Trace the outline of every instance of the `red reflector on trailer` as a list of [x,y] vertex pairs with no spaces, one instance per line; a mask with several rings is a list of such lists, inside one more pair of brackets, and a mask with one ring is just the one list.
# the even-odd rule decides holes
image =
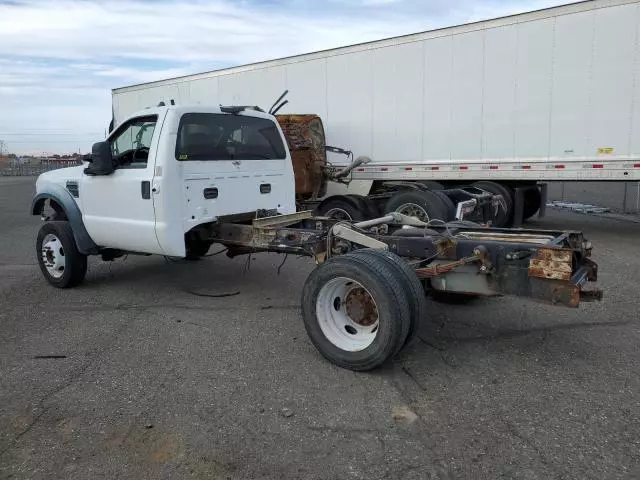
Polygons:
[[462,170],[468,170],[468,166],[460,166],[459,169]]
[[382,171],[388,171],[388,168],[387,167],[383,167],[379,169]]
[[556,164],[558,165],[555,165],[555,169],[564,169],[565,167],[565,165],[560,164]]
[[488,167],[492,170],[497,170],[499,167],[496,165],[492,165]]
[[432,169],[430,170],[439,170],[440,167],[436,166],[434,166],[430,168]]
[[593,163],[592,168],[596,169],[600,169],[604,168],[604,165],[602,164],[594,164]]
[[360,172],[364,172],[366,170],[363,168],[357,168],[356,171]]
[[531,169],[531,166],[529,165],[524,165],[523,164],[522,169]]
[[412,171],[412,167],[405,167],[405,169],[404,167],[405,171]]
[[633,168],[640,168],[640,163],[637,163],[633,165]]

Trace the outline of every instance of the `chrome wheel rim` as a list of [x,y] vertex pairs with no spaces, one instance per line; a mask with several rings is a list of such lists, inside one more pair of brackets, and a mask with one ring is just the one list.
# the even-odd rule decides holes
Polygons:
[[395,211],[407,216],[412,217],[425,222],[429,222],[430,218],[426,210],[421,206],[417,204],[413,203],[407,203],[400,206]]
[[53,234],[48,234],[44,237],[41,248],[41,251],[43,263],[49,275],[56,279],[63,276],[66,265],[66,259],[63,245],[57,236]]
[[325,216],[331,218],[339,220],[343,220],[352,221],[352,217],[350,215],[346,210],[339,208],[332,208],[325,213]]

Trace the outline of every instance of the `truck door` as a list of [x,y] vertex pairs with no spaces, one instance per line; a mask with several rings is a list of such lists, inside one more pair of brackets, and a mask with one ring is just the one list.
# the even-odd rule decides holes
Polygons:
[[82,200],[83,220],[88,233],[98,246],[148,253],[163,253],[155,234],[155,219],[152,190],[156,152],[160,128],[156,128],[158,121],[158,115],[148,115],[129,119],[108,137],[116,169],[111,175],[99,176],[83,175],[80,187]]
[[185,231],[201,223],[213,221],[218,217],[266,210],[272,213],[292,213],[296,211],[293,169],[280,127],[272,117],[253,111],[246,111],[238,114],[214,113],[208,112],[191,112],[183,114],[179,122],[175,154],[181,168],[183,185],[183,215]]

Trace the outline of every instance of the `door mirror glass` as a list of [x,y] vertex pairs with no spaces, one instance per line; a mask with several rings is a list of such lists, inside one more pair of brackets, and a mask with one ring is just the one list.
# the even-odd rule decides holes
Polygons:
[[92,148],[92,160],[90,166],[85,169],[85,173],[88,175],[108,175],[114,172],[114,168],[113,161],[109,142],[104,141],[95,143]]

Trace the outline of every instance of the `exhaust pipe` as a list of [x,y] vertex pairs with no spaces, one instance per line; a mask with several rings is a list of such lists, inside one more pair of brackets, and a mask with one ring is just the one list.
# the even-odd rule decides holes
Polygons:
[[353,170],[361,165],[370,163],[372,158],[365,156],[360,156],[348,166],[341,170],[335,173],[333,177],[337,179],[343,178],[349,175]]

